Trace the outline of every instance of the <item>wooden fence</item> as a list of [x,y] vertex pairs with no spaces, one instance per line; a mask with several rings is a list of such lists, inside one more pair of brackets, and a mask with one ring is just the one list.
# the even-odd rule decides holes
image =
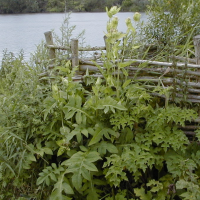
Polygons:
[[[194,37],[195,55],[195,59],[188,59],[180,57],[174,56],[173,58],[174,62],[162,62],[148,60],[128,59],[123,60],[126,61],[133,61],[128,68],[130,78],[134,78],[135,81],[149,83],[149,85],[145,83],[146,87],[152,88],[157,83],[161,83],[163,87],[174,86],[177,92],[176,95],[177,98],[183,98],[183,94],[181,94],[182,88],[187,89],[187,101],[194,103],[200,103],[200,47],[200,35]],[[79,51],[95,51],[106,50],[106,45],[101,47],[91,47],[83,48],[78,46],[78,39],[71,39],[71,45],[67,47],[59,46],[54,45],[53,40],[52,34],[49,30],[49,32],[45,32],[46,46],[49,50],[49,57],[52,61],[56,59],[56,50],[68,50],[72,53],[70,58],[72,65],[72,67],[79,66],[79,70],[73,80],[76,81],[81,81],[87,69],[90,71],[91,76],[98,77],[98,76],[102,77],[103,76],[98,74],[99,70],[92,61],[95,59],[99,66],[104,66],[103,62],[98,61],[98,56],[94,56],[91,60],[79,58]],[[179,60],[185,60],[185,62],[175,62]],[[164,94],[159,96],[165,98]],[[159,95],[155,93],[152,93],[152,95]],[[143,64],[143,67],[140,65]]]
[[[165,88],[171,86],[175,92],[175,98],[180,98],[192,103],[200,103],[200,39],[200,35],[194,37],[195,58],[191,59],[175,56],[171,57],[174,62],[162,62],[149,60],[129,59],[125,59],[124,62],[131,61],[130,67],[127,67],[129,74],[129,79],[134,77],[134,81],[142,83],[149,89],[155,88],[159,83]],[[106,39],[104,36],[105,46],[99,47],[91,47],[83,48],[78,46],[78,39],[72,39],[70,46],[66,47],[54,45],[53,40],[52,34],[49,30],[49,32],[45,32],[46,46],[49,50],[49,58],[53,63],[56,58],[56,50],[68,50],[72,53],[70,59],[73,67],[80,66],[76,75],[73,79],[75,81],[81,81],[85,73],[88,69],[92,77],[104,77],[99,73],[99,69],[95,65],[93,61],[95,60],[98,64],[100,66],[104,69],[104,63],[98,60],[99,57],[98,54],[94,54],[93,58],[89,60],[79,58],[79,51],[106,51]],[[195,135],[194,129],[195,130],[199,127],[197,123],[200,123],[200,116],[198,119],[194,120],[192,124],[186,125],[185,127],[181,127],[187,136],[191,136]],[[162,98],[166,98],[166,95],[159,95],[158,93],[152,92],[151,95],[158,96]],[[176,62],[178,61],[185,61],[183,62]],[[169,100],[175,100],[170,98]]]
[[[187,59],[182,57],[174,56],[171,57],[174,62],[163,62],[148,60],[130,59],[126,59],[123,61],[132,61],[129,67],[127,67],[129,74],[129,79],[134,77],[134,81],[142,83],[149,89],[155,88],[159,84],[165,88],[171,86],[175,92],[175,97],[192,103],[200,103],[200,39],[200,35],[194,37],[195,58],[191,59]],[[105,46],[99,47],[91,47],[83,48],[78,46],[78,39],[71,39],[71,45],[67,47],[59,46],[54,45],[53,41],[52,32],[45,32],[46,46],[49,50],[49,59],[53,62],[56,58],[56,50],[68,50],[72,53],[70,59],[73,67],[80,66],[76,75],[73,79],[75,81],[81,81],[85,73],[88,69],[92,77],[104,77],[99,73],[99,69],[97,68],[92,60],[95,60],[104,70],[104,63],[98,60],[98,54],[94,54],[93,58],[89,60],[79,58],[79,51],[106,51],[106,39],[104,36]],[[197,123],[200,123],[200,116],[198,119],[194,120],[192,124],[186,125],[185,127],[181,127],[188,136],[196,135],[194,131],[199,127]],[[158,93],[152,92],[151,95],[158,96],[162,98],[166,98],[166,95],[159,95]],[[170,101],[175,99],[169,98]]]
[[[162,62],[149,60],[129,59],[125,59],[123,62],[132,61],[129,67],[127,67],[129,74],[129,79],[134,77],[134,81],[142,83],[149,89],[155,88],[159,84],[165,88],[171,86],[175,92],[175,97],[191,103],[200,103],[200,39],[200,35],[194,36],[195,58],[191,59],[187,59],[182,57],[174,56],[171,57],[174,62]],[[46,46],[49,50],[49,59],[53,62],[56,58],[56,50],[68,50],[72,53],[70,59],[73,67],[80,66],[76,75],[73,79],[75,81],[81,81],[87,69],[92,77],[104,77],[99,73],[99,69],[97,68],[92,60],[95,60],[104,70],[104,63],[98,60],[98,54],[95,54],[91,60],[79,58],[79,51],[106,51],[106,39],[104,36],[105,46],[99,47],[91,47],[83,48],[78,46],[78,39],[71,39],[71,45],[67,47],[57,46],[54,45],[53,41],[52,32],[46,32],[45,35],[46,42]],[[200,117],[193,121],[192,124],[187,125],[181,128],[189,137],[195,135],[194,131],[199,127],[198,123],[200,123]],[[162,98],[166,98],[165,94],[164,96],[154,92],[151,92],[151,95],[158,96]],[[168,99],[174,101],[174,98],[170,98]]]

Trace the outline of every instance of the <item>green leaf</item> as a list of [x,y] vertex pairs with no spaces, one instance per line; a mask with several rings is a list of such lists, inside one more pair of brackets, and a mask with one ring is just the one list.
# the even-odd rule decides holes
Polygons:
[[87,180],[91,181],[91,176],[89,171],[84,168],[82,168],[81,173],[84,179],[85,178]]
[[66,148],[62,146],[58,149],[57,156],[61,156],[64,152],[65,154]]
[[66,182],[63,182],[62,185],[63,189],[66,194],[74,194],[73,190],[70,185]]
[[105,155],[107,151],[111,153],[118,153],[118,150],[116,146],[115,146],[111,143],[104,141],[100,142],[100,143],[95,145],[95,146],[92,148],[97,149],[98,153],[101,155]]
[[92,139],[90,140],[89,145],[90,146],[97,143],[104,138],[102,137],[104,136],[108,139],[110,139],[109,134],[117,138],[119,137],[119,133],[112,130],[113,129],[101,127],[97,127]]
[[16,174],[13,167],[6,162],[5,163],[5,164],[10,171],[11,171],[14,176],[16,176]]
[[49,186],[51,182],[51,180],[53,181],[57,181],[57,180],[56,176],[60,174],[64,169],[61,166],[57,167],[55,163],[52,163],[52,166],[48,166],[44,169],[43,170],[39,175],[39,179],[38,177],[36,184],[39,185],[43,183],[43,182],[46,183],[47,186]]
[[63,140],[57,140],[56,142],[58,146],[63,146],[61,145],[65,144],[65,139],[61,139]]
[[130,61],[118,63],[119,68],[124,68],[131,65],[134,61],[130,60]]
[[82,117],[81,112],[77,112],[76,115],[76,120],[77,124],[81,124],[82,122]]
[[103,109],[105,113],[107,113],[109,109],[114,109],[123,110],[127,110],[127,108],[126,108],[122,105],[121,104],[121,103],[116,101],[116,100],[109,96],[108,96],[104,98],[99,100],[99,104],[97,108],[98,109]]
[[45,174],[43,173],[38,174],[41,176],[37,179],[37,183],[35,184],[39,185],[45,181],[48,176],[49,175],[43,176]]
[[59,175],[58,180],[56,184],[54,186],[53,192],[51,194],[50,199],[55,200],[60,200],[60,199],[64,200],[68,200],[72,199],[68,197],[63,194],[63,193],[68,194],[74,194],[74,192],[70,185],[68,180],[65,177],[65,172],[63,172],[63,173]]
[[196,135],[195,135],[197,138],[199,142],[200,140],[200,129],[198,128],[199,129],[195,130]]
[[103,168],[107,167],[105,171],[106,172],[105,176],[108,181],[110,184],[115,186],[116,187],[120,185],[121,181],[128,181],[128,179],[125,171],[124,170],[125,164],[120,156],[116,154],[112,154],[110,157],[106,157],[107,161],[108,162],[104,162]]
[[88,130],[87,129],[83,129],[82,128],[81,133],[87,137],[88,139]]
[[50,97],[47,97],[44,101],[44,103],[45,109],[43,110],[44,114],[44,120],[46,120],[47,114],[48,116],[49,112],[50,114],[53,109],[54,108],[57,106],[57,103],[55,99]]
[[82,108],[82,98],[78,95],[74,95],[76,96],[69,96],[69,102],[64,106],[63,111],[65,114],[65,119],[69,119],[72,118],[75,113],[81,113],[76,116],[76,117],[79,123],[80,122],[81,122],[82,119],[80,119],[81,115],[82,114],[86,115],[86,116],[91,119],[90,115]]
[[157,192],[161,190],[163,190],[163,186],[161,182],[160,184],[160,182],[153,179],[154,180],[150,180],[147,184],[148,187],[151,187],[151,190],[149,191],[153,192]]
[[128,71],[129,70],[127,70],[123,68],[121,69],[123,73],[127,78],[129,74]]
[[81,124],[77,125],[78,124],[74,125],[75,127],[75,129],[68,134],[66,138],[68,140],[65,142],[69,143],[71,139],[75,136],[76,136],[78,144],[79,142],[80,144],[83,139],[83,135],[87,137],[88,139],[88,134],[91,133],[89,134],[93,134],[94,130],[91,127],[89,128],[86,127],[85,124]]
[[178,177],[176,176],[180,177],[181,175],[181,169],[180,171],[179,167],[181,163],[182,162],[180,161],[185,159],[180,155],[175,152],[176,151],[171,150],[167,152],[164,156],[165,160],[166,160],[167,166],[168,171],[172,174],[173,177]]
[[[97,167],[92,163],[90,162],[83,162],[83,165],[87,170],[92,171],[98,171]],[[87,161],[88,161],[88,160],[87,159]]]
[[28,154],[27,159],[27,160],[34,161],[35,163],[36,159],[35,156],[32,154]]
[[152,197],[151,192],[147,191],[147,193],[144,188],[140,188],[139,190],[139,188],[135,188],[134,191],[136,195],[136,196],[140,197],[141,200],[152,200]]
[[88,197],[87,195],[87,200],[92,200],[90,199],[95,200],[99,200],[99,195],[97,194],[95,190],[89,190]]
[[82,186],[83,178],[87,180],[90,180],[90,172],[97,171],[99,171],[98,170],[94,163],[92,163],[100,159],[102,159],[101,158],[97,152],[90,151],[84,152],[80,152],[80,151],[72,155],[72,157],[62,163],[62,165],[68,166],[67,167],[66,173],[73,173],[72,180],[73,185],[79,192]]
[[81,146],[78,147],[82,150],[81,151],[85,152],[89,150],[84,146],[81,145]]
[[[104,109],[104,113],[107,114],[109,110],[109,106],[106,106]],[[114,110],[114,112],[115,112],[115,111]]]
[[80,191],[82,187],[82,178],[81,174],[77,173],[74,173],[72,177],[72,181],[73,185],[76,189],[78,191]]
[[131,82],[133,80],[129,79],[124,82],[122,87],[125,89]]
[[188,188],[188,187],[190,183],[189,183],[186,181],[182,179],[176,182],[176,187],[177,189],[181,189]]
[[75,110],[68,111],[68,110],[63,109],[63,110],[65,114],[65,119],[68,120],[66,119],[71,119],[74,115],[76,112]]
[[95,132],[92,139],[90,141],[88,145],[89,146],[94,145],[92,144],[98,143],[102,138],[103,140],[102,135],[103,137],[104,127],[103,129],[99,128],[98,128]]
[[58,189],[56,189],[51,193],[50,198],[50,200],[70,200],[73,199],[66,196],[61,193],[60,192]]
[[44,147],[43,149],[45,153],[49,155],[53,155],[53,151],[49,148],[48,147]]
[[101,160],[101,157],[100,157],[98,152],[94,151],[90,151],[90,152],[86,154],[86,160],[89,162],[94,162],[98,160]]

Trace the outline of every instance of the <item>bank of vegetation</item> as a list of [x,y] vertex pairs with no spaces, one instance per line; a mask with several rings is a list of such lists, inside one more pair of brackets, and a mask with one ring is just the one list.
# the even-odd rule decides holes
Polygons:
[[146,7],[148,3],[148,0],[58,0],[60,1],[54,0],[0,0],[0,14],[17,13],[30,13],[51,12],[63,12],[67,11],[84,12],[94,12],[105,11],[105,7],[109,8],[114,5],[122,7],[121,11],[145,11]]
[[[187,72],[187,62],[189,58],[195,59],[194,51],[193,38],[198,32],[199,25],[199,0],[172,0],[152,0],[149,15],[149,22],[145,27],[138,21],[140,17],[138,13],[133,17],[141,31],[136,31],[130,18],[126,20],[127,29],[124,33],[118,32],[118,18],[114,16],[120,9],[116,7],[107,10],[108,17],[107,30],[107,51],[102,53],[100,60],[104,63],[102,68],[94,61],[102,78],[94,78],[88,69],[82,82],[73,81],[77,68],[72,68],[70,60],[54,60],[54,69],[47,69],[52,63],[48,58],[48,52],[43,43],[39,46],[29,62],[24,62],[22,54],[15,56],[5,52],[0,70],[0,199],[5,200],[114,200],[199,200],[200,194],[200,131],[198,127],[199,104],[192,103],[187,100],[188,78],[186,73],[178,74],[182,79],[183,86],[181,86],[182,98],[174,97],[175,87],[165,87],[162,82],[163,73],[156,83],[151,86],[146,78],[142,83],[137,81],[137,75],[130,79],[127,67],[132,63],[124,62],[125,58],[153,59],[159,61],[173,61],[176,68],[175,56],[185,58],[185,72]],[[56,43],[68,45],[74,31],[70,27],[66,19],[61,29],[65,40],[54,37]],[[190,127],[196,127],[193,133],[187,136],[181,128],[190,123]],[[58,51],[57,56],[70,58],[71,52],[67,56]],[[140,69],[147,67],[144,62],[136,67]],[[38,76],[42,73],[49,71],[49,76]],[[177,84],[176,73],[172,86]],[[153,43],[155,48],[149,48],[149,43]],[[151,95],[153,87],[153,93],[158,93],[158,96]],[[176,10],[172,4],[176,4]],[[166,13],[166,7],[170,12]]]

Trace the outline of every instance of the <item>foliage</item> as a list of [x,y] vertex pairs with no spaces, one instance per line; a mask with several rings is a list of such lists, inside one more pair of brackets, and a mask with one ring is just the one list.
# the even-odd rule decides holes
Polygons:
[[147,7],[149,4],[150,3],[146,0],[138,0],[140,1],[136,0],[126,0],[122,1],[122,11],[128,11],[126,10],[131,11],[145,11]]
[[180,45],[180,44],[184,45],[187,41],[187,40],[191,40],[193,36],[197,35],[199,32],[199,22],[198,7],[200,6],[200,2],[198,0],[194,0],[190,1],[186,0],[178,1],[180,0],[151,0],[148,9],[147,13],[149,18],[149,22],[145,28],[146,32],[145,33],[148,37],[152,39],[152,42],[157,42],[160,44],[172,44],[176,45],[176,44]]
[[47,1],[47,0],[13,0],[0,0],[0,12],[1,14],[14,13],[29,13],[40,12],[44,12],[46,8],[45,9]]
[[[131,38],[135,37],[135,30],[129,18],[126,22],[127,30],[124,34],[117,31],[118,18],[112,16],[119,12],[119,7],[112,7],[110,10],[106,8],[109,19],[107,26],[107,53],[102,53],[103,69],[96,63],[103,78],[93,78],[88,70],[82,82],[73,82],[72,77],[76,74],[77,67],[72,69],[70,61],[62,62],[52,71],[51,76],[40,79],[38,75],[44,68],[43,64],[32,67],[25,63],[22,56],[16,57],[9,55],[4,57],[0,71],[0,139],[1,143],[0,158],[0,171],[1,199],[28,199],[77,200],[95,200],[102,199],[109,200],[114,199],[118,200],[135,199],[140,200],[199,199],[200,148],[198,144],[199,132],[191,144],[184,132],[179,128],[198,116],[194,110],[178,106],[174,103],[169,102],[165,104],[160,100],[150,95],[144,85],[138,83],[136,79],[129,79],[126,67],[130,65],[130,62],[124,62],[125,52]],[[165,92],[163,88],[159,88],[161,92]]]
[[125,11],[144,11],[148,2],[148,0],[142,0],[138,1],[132,0],[127,2],[127,0],[100,0],[102,1],[94,0],[58,0],[60,1],[54,0],[0,0],[0,14],[15,13],[28,13],[49,12],[55,12],[74,11],[79,12],[83,11],[90,12],[101,11],[105,11],[106,6],[110,8],[111,7],[115,5],[122,6],[122,10]]
[[[76,25],[71,26],[70,22],[69,24],[71,12],[67,14],[66,13],[63,22],[61,25],[60,30],[61,36],[59,36],[54,32],[53,31],[53,36],[55,40],[55,42],[54,43],[59,46],[71,47],[69,46],[72,44],[70,44],[72,37],[72,36],[78,39],[79,41],[79,46],[83,46],[85,43],[85,37],[84,39],[85,30],[84,30],[78,34],[79,35],[74,36],[74,30],[76,29]],[[58,51],[56,57],[60,57],[60,59],[69,59],[70,55],[70,50],[64,51],[63,49],[62,51]]]

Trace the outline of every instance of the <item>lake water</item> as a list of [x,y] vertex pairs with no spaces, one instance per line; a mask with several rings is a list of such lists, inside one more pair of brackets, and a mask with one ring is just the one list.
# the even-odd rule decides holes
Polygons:
[[[4,15],[0,15],[0,60],[2,59],[3,51],[7,49],[8,52],[13,52],[16,56],[22,49],[24,52],[25,59],[29,58],[30,54],[36,50],[36,46],[44,39],[44,32],[54,30],[56,34],[61,35],[59,29],[65,17],[66,13],[41,13],[37,14],[20,14]],[[94,46],[103,46],[104,44],[103,36],[106,29],[106,24],[108,20],[107,14],[103,12],[99,13],[71,13],[69,23],[70,21],[70,26],[76,25],[76,28],[73,34],[74,39],[81,31],[85,30],[85,41],[87,45]],[[125,19],[129,17],[132,19],[134,13],[130,12],[123,12],[116,15],[119,19],[119,31],[126,31]],[[147,16],[143,13],[141,19],[145,21]]]

